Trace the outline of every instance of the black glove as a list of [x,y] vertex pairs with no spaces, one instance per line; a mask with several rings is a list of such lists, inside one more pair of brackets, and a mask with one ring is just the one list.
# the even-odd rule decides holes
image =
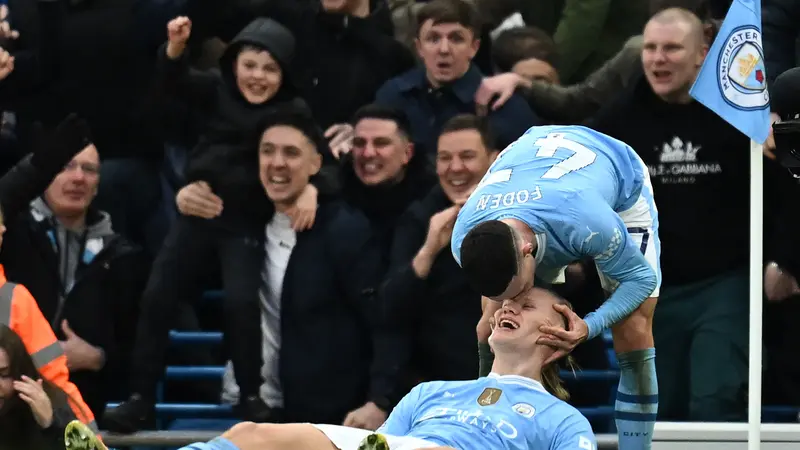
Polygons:
[[35,124],[33,128],[33,137],[31,165],[40,170],[47,172],[58,167],[59,171],[70,162],[75,155],[92,143],[88,124],[74,113],[69,115],[53,130],[44,130],[40,123]]

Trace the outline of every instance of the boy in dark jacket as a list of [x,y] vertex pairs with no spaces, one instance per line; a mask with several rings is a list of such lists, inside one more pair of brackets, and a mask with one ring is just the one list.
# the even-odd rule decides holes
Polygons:
[[[230,44],[220,61],[220,72],[191,72],[184,52],[191,32],[191,21],[179,16],[167,25],[169,41],[160,50],[159,78],[165,95],[175,96],[204,117],[204,133],[189,158],[186,174],[188,183],[206,186],[221,200],[219,209],[206,217],[180,216],[170,231],[155,261],[142,302],[131,376],[133,394],[129,400],[105,414],[103,423],[110,431],[133,432],[153,423],[156,385],[164,369],[169,330],[179,301],[199,297],[209,270],[220,268],[225,293],[224,304],[226,342],[241,392],[238,410],[243,419],[259,422],[272,421],[274,414],[259,397],[261,358],[261,336],[258,301],[260,270],[264,258],[262,240],[263,228],[272,210],[259,184],[257,159],[252,150],[252,138],[257,132],[257,126],[277,108],[289,104],[304,105],[295,95],[288,72],[294,51],[294,37],[286,28],[271,19],[259,18],[247,25]],[[316,190],[311,187],[304,192],[301,210],[312,214],[316,207]],[[306,219],[294,222],[304,227],[308,214]]]

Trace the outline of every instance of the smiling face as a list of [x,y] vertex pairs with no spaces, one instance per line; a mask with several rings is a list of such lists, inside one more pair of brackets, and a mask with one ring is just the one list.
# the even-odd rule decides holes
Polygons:
[[321,169],[321,157],[314,145],[300,130],[287,125],[278,125],[268,128],[262,135],[259,152],[259,165],[260,179],[267,195],[279,211],[292,207],[309,182],[310,177],[314,175]]
[[496,157],[497,152],[486,148],[480,133],[474,129],[465,129],[443,133],[438,139],[436,167],[440,185],[449,199],[456,204],[465,202],[482,178]]
[[413,145],[398,129],[397,123],[389,119],[367,117],[358,121],[354,128],[353,151],[352,149],[354,173],[365,186],[374,186],[399,181],[403,177],[405,168],[410,161],[413,154]]
[[513,299],[503,301],[502,307],[495,313],[492,325],[492,333],[489,338],[489,342],[495,350],[517,352],[524,355],[531,354],[539,344],[535,343],[542,335],[538,328],[543,325],[558,326],[566,326],[564,317],[552,307],[561,302],[559,298],[548,291],[538,288],[532,288]]
[[242,95],[250,104],[262,104],[273,98],[280,88],[282,81],[282,71],[277,61],[266,50],[245,46],[238,54],[235,62],[234,72],[237,86]]

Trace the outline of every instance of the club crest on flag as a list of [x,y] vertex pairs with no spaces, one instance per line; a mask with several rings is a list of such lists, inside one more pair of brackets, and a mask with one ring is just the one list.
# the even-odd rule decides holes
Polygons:
[[718,69],[718,77],[720,90],[727,103],[740,110],[764,109],[769,103],[769,96],[767,91],[763,52],[760,31],[754,26],[746,25],[735,28],[727,37],[719,54]]

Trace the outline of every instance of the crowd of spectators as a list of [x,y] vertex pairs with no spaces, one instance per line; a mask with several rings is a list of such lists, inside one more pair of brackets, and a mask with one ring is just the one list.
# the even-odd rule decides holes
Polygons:
[[[72,381],[101,428],[126,433],[155,426],[156,388],[169,361],[191,364],[229,362],[222,383],[183,383],[177,390],[183,399],[233,403],[238,416],[247,420],[329,423],[376,429],[403,395],[420,381],[471,379],[479,374],[477,343],[488,331],[479,296],[471,288],[449,251],[450,232],[458,210],[500,151],[534,125],[565,124],[588,126],[632,145],[650,169],[660,221],[663,285],[654,321],[661,420],[737,421],[747,418],[749,140],[687,94],[730,2],[722,0],[430,0],[10,0],[0,8],[0,173],[0,231],[7,227],[0,258],[7,280],[26,287],[61,346]],[[765,159],[766,354],[765,402],[800,406],[800,370],[791,354],[797,340],[785,318],[796,313],[797,281],[775,263],[785,256],[786,213],[774,192],[796,191],[797,181],[767,155]],[[763,0],[763,36],[768,82],[796,64],[800,5],[799,0]],[[583,315],[595,309],[604,297],[591,260],[570,265],[565,284],[552,286]],[[169,330],[223,329],[225,348],[219,355],[197,349],[169,353]],[[574,353],[580,367],[607,369],[605,344],[599,339],[582,344]],[[606,402],[608,394],[575,386],[571,401],[580,406]],[[207,289],[222,289],[220,303],[211,309],[198,300]]]

